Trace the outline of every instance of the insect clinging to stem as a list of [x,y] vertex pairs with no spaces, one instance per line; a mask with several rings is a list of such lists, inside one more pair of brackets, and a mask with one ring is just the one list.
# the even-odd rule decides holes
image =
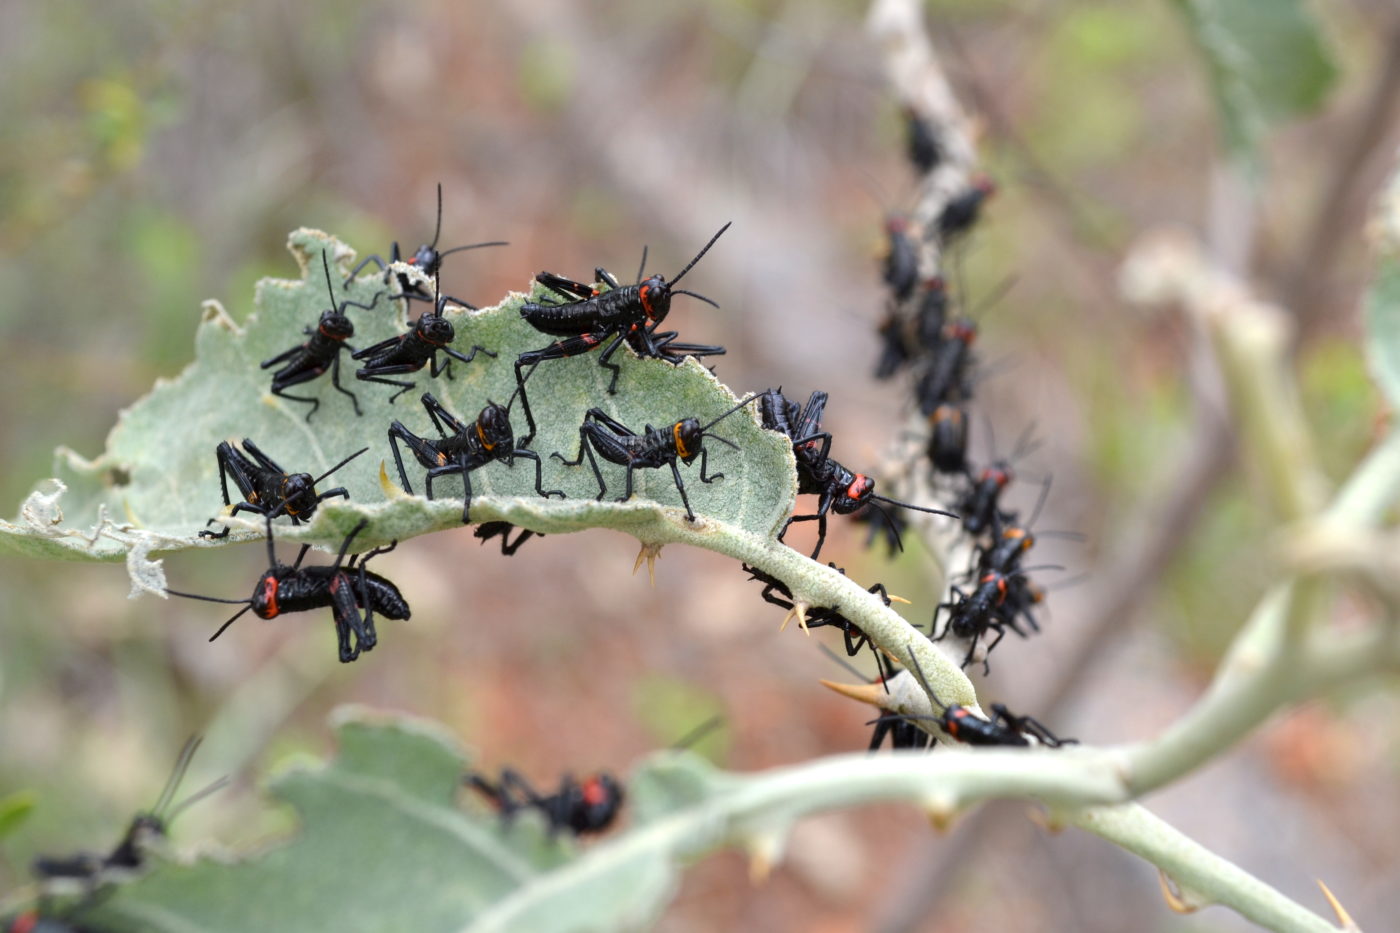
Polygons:
[[826,537],[827,513],[852,514],[868,506],[883,510],[881,503],[918,511],[958,518],[955,513],[893,500],[875,493],[875,481],[869,476],[852,471],[830,456],[831,434],[820,429],[820,421],[828,396],[823,391],[814,391],[802,408],[784,396],[778,390],[770,389],[762,394],[760,402],[761,421],[766,429],[777,431],[790,439],[797,465],[798,493],[819,495],[818,510],[812,514],[791,516],[778,536],[781,541],[792,523],[818,520],[818,539],[812,557],[818,556]]
[[995,703],[990,707],[994,716],[989,720],[977,715],[970,708],[957,704],[944,704],[932,688],[911,648],[909,656],[913,662],[913,673],[932,702],[943,709],[941,713],[931,717],[906,714],[897,714],[907,720],[931,721],[938,724],[946,734],[962,743],[978,746],[1003,746],[1026,747],[1036,744],[1054,748],[1069,744],[1078,744],[1076,739],[1061,739],[1031,716],[1014,716],[1004,704]]

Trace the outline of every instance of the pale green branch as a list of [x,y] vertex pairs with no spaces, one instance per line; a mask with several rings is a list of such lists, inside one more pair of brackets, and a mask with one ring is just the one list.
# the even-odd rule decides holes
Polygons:
[[876,644],[907,667],[913,668],[910,652],[942,701],[978,708],[975,690],[962,670],[930,642],[926,634],[917,629],[854,580],[782,544],[718,522],[704,521],[696,530],[680,520],[662,516],[646,524],[627,530],[646,544],[683,543],[728,555],[785,581],[796,600],[813,607],[836,607]]
[[781,854],[786,834],[797,819],[821,811],[881,801],[904,800],[921,806],[939,827],[974,802],[997,797],[1025,797],[1049,804],[1058,817],[1118,844],[1152,863],[1197,897],[1228,906],[1250,919],[1286,933],[1330,931],[1336,928],[1251,875],[1190,840],[1136,805],[1079,809],[1084,800],[1110,801],[1121,794],[1121,783],[1107,755],[1072,750],[1056,752],[997,750],[976,753],[951,749],[936,755],[900,753],[877,757],[847,755],[774,770],[749,777],[686,773],[698,767],[691,756],[673,756],[652,767],[664,780],[669,769],[672,781],[710,787],[702,802],[671,811],[623,836],[594,847],[583,857],[522,888],[490,909],[465,930],[470,933],[530,928],[534,920],[552,917],[602,882],[620,865],[648,860],[689,861],[728,845],[747,848],[759,878]]
[[1201,267],[1193,272],[1204,280],[1195,288],[1195,302],[1187,306],[1203,319],[1227,387],[1232,416],[1244,439],[1241,449],[1264,476],[1275,508],[1285,522],[1299,522],[1314,515],[1322,504],[1326,482],[1316,460],[1312,436],[1305,420],[1289,354],[1292,325],[1284,310],[1250,297],[1232,279],[1204,268],[1204,257],[1198,257]]
[[[1139,796],[1185,775],[1247,735],[1286,704],[1297,702],[1364,676],[1400,668],[1400,642],[1393,622],[1371,625],[1362,631],[1344,635],[1316,629],[1295,654],[1265,647],[1261,654],[1236,649],[1205,696],[1158,738],[1126,749],[1124,760],[1126,783],[1132,796]],[[1300,579],[1268,593],[1243,633],[1255,638],[1260,633],[1276,636],[1283,632],[1285,616],[1296,602],[1310,600],[1307,590],[1319,582]]]
[[1069,823],[1116,844],[1155,865],[1170,878],[1195,905],[1217,904],[1227,906],[1253,922],[1281,933],[1334,933],[1338,928],[1232,863],[1200,845],[1138,805],[1090,808],[1069,815]]
[[1324,521],[1343,528],[1374,527],[1378,525],[1386,512],[1400,499],[1400,433],[1392,430],[1362,461],[1343,485],[1322,517]]

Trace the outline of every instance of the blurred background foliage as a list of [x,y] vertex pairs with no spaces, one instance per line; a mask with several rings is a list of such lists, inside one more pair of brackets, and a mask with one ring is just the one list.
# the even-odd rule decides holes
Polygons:
[[[445,186],[444,245],[506,238],[512,246],[449,260],[443,289],[486,305],[545,268],[578,277],[600,263],[627,277],[644,243],[669,275],[726,219],[736,221],[692,282],[724,310],[689,303],[673,317],[687,339],[729,345],[718,374],[735,389],[828,390],[838,458],[872,466],[909,409],[901,387],[871,380],[882,297],[875,269],[880,218],[912,195],[899,115],[885,89],[879,55],[860,33],[865,5],[841,0],[718,0],[710,4],[377,2],[307,3],[141,0],[114,5],[52,1],[0,4],[0,502],[18,504],[62,444],[95,456],[119,410],[188,361],[201,300],[216,298],[241,319],[258,277],[294,275],[285,234],[301,224],[330,230],[366,254],[430,239],[436,183]],[[654,587],[628,574],[636,543],[609,533],[536,541],[508,560],[461,532],[410,541],[381,567],[413,600],[414,620],[385,630],[373,656],[338,666],[323,620],[308,615],[204,640],[222,618],[213,607],[127,600],[121,567],[0,561],[0,794],[33,792],[33,816],[0,844],[0,890],[23,883],[32,854],[109,845],[133,810],[151,803],[187,734],[209,733],[188,786],[231,772],[236,787],[182,817],[175,838],[244,844],[290,828],[256,793],[255,776],[298,754],[327,748],[326,711],[349,700],[434,716],[459,734],[489,768],[508,762],[537,777],[624,766],[721,710],[728,729],[706,749],[729,768],[755,769],[864,746],[866,716],[815,684],[840,673],[719,556],[667,549]],[[972,303],[1014,274],[1011,295],[984,313],[975,449],[1005,454],[1028,423],[1047,442],[1023,469],[1022,508],[1049,474],[1055,485],[1043,527],[1083,531],[1088,543],[1046,542],[1044,556],[1086,580],[1053,594],[1046,634],[1002,649],[987,693],[1016,707],[1073,655],[1078,612],[1106,582],[1097,572],[1158,492],[1195,419],[1183,374],[1193,350],[1181,320],[1130,311],[1115,294],[1115,267],[1136,234],[1168,223],[1206,232],[1223,148],[1206,72],[1177,4],[1157,0],[936,1],[926,10],[960,97],[983,116],[983,157],[1002,188],[957,272]],[[1005,822],[978,858],[950,864],[915,813],[893,806],[815,820],[801,827],[788,863],[763,890],[750,888],[740,856],[719,856],[691,872],[662,929],[870,930],[920,887],[942,893],[924,929],[1238,929],[1235,917],[1168,915],[1149,867],[1094,841]],[[1150,805],[1185,831],[1297,897],[1321,875],[1359,918],[1397,914],[1397,699],[1363,692],[1294,714]],[[1335,87],[1316,113],[1261,139],[1259,225],[1248,260],[1259,290],[1289,306],[1301,283],[1322,293],[1302,323],[1301,379],[1326,468],[1339,478],[1370,443],[1383,412],[1359,355],[1356,301],[1368,274],[1359,234],[1365,203],[1348,214],[1327,262],[1310,269],[1304,236],[1338,168],[1337,140],[1359,119],[1397,46],[1397,12],[1387,0],[1313,3],[1338,72]],[[1049,723],[1058,731],[1103,744],[1152,734],[1187,704],[1269,578],[1268,526],[1246,475],[1217,485],[1159,588],[1145,588],[1134,620],[1106,639]],[[917,544],[893,564],[861,547],[863,530],[839,521],[830,554],[863,584],[884,580],[922,624],[935,601]],[[260,570],[260,548],[170,557],[171,583],[190,591],[238,597]]]

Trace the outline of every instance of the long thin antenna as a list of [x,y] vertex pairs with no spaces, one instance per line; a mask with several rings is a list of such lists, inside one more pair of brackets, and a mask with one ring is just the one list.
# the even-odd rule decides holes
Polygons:
[[224,775],[202,789],[192,794],[173,807],[164,820],[167,824],[175,819],[177,815],[200,801],[227,786],[230,782],[230,778]]
[[962,519],[959,514],[946,510],[924,507],[896,500],[876,494],[872,494],[869,498],[908,509],[927,513],[947,516],[956,519]]
[[1032,512],[1031,517],[1024,527],[1030,529],[1034,527],[1035,522],[1038,518],[1042,509],[1046,503],[1053,479],[1053,475],[1048,475],[1045,481],[1042,485],[1041,491],[1036,504]]
[[249,605],[227,620],[208,640],[211,642],[216,639],[226,630],[230,627],[232,623],[252,608],[251,600]]
[[150,812],[154,815],[161,816],[169,805],[172,798],[187,770],[193,756],[202,741],[202,735],[193,735],[184,743],[169,777],[155,805]]
[[323,249],[322,254],[323,264],[328,290],[328,294],[331,304],[331,309],[335,311],[335,301],[333,288],[329,271],[329,265],[327,255],[327,250]]
[[699,260],[703,257],[719,238],[731,225],[732,221],[723,225],[719,230],[702,249],[685,267],[682,271],[673,278],[669,284],[673,286],[681,280]]
[[251,600],[227,599],[212,597],[166,589],[166,594],[176,596],[218,603],[237,604],[251,604]]
[[1063,571],[1067,569],[1062,565],[1051,564],[1043,564],[1022,568],[1018,567],[1012,574],[1007,574],[1008,577],[1016,575],[1024,576],[1028,573],[1045,570],[1050,570]]
[[1087,540],[1087,536],[1083,533],[1070,530],[1046,530],[1042,531],[1036,531],[1035,534],[1038,539],[1057,539],[1081,542]]
[[323,473],[312,481],[313,486],[370,449],[367,446],[350,455]]
[[950,708],[935,693],[923,672],[919,661],[912,648],[912,641],[907,644],[909,657],[913,664],[913,672],[929,697],[946,712]]
[[1059,590],[1081,583],[1091,575],[1087,571],[1069,578],[1044,585],[1041,589],[1045,592],[1053,592]]
[[440,181],[437,185],[437,214],[434,237],[429,246],[430,249],[435,249],[440,235],[441,225],[443,210],[443,202],[442,185]]
[[[884,519],[889,531],[893,534],[898,552],[903,553],[902,537],[899,532],[899,529],[893,516],[885,509],[876,502],[871,502],[870,506],[878,511]],[[872,537],[874,533],[872,530]]]
[[1002,278],[994,288],[978,302],[976,306],[967,311],[965,315],[975,320],[984,312],[987,307],[999,301],[1007,295],[1017,283],[1019,277],[1013,273]]
[[444,257],[456,252],[487,247],[506,246],[510,245],[508,241],[491,241],[455,247],[438,253],[439,257]]
[[998,460],[997,447],[993,423],[985,410],[980,413],[988,439],[987,443],[989,456],[994,463]]
[[710,434],[706,434],[702,436],[708,437],[715,441],[722,443],[734,450],[738,450],[740,449],[738,445],[727,439],[718,435]]
[[886,712],[876,719],[868,721],[864,725],[873,725],[882,722],[909,722],[926,721],[940,723],[944,720],[939,716],[932,716],[924,714],[899,713],[894,712]]
[[672,289],[671,292],[674,295],[685,295],[696,298],[716,308],[720,307],[718,303],[705,296],[686,290]]
[[1012,462],[1016,462],[1039,449],[1044,442],[1034,438],[1033,433],[1036,425],[1033,420],[1018,438],[1017,442],[1009,458]]
[[[828,647],[827,645],[819,643],[818,648],[832,661],[840,666],[848,673],[860,680],[865,681],[868,675],[860,671],[845,658],[842,657]],[[886,692],[888,692],[888,687],[886,686]],[[883,676],[880,681],[883,683]]]
[[754,393],[701,428],[702,433],[706,431],[715,424],[744,407],[759,397],[760,393]]

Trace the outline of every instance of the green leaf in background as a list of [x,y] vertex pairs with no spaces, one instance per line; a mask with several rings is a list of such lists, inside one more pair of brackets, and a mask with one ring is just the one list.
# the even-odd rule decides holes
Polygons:
[[1400,170],[1393,177],[1383,196],[1373,229],[1377,255],[1377,267],[1375,277],[1365,303],[1366,324],[1368,332],[1366,344],[1369,361],[1376,379],[1393,409],[1400,410]]
[[24,823],[34,810],[37,800],[36,794],[31,789],[12,793],[0,798],[0,841],[11,834]]
[[296,809],[301,823],[295,838],[242,860],[208,855],[186,865],[160,860],[152,871],[81,914],[81,922],[106,930],[242,932],[253,930],[453,930],[557,860],[557,851],[537,862],[522,855],[523,847],[503,845],[501,824],[494,814],[469,815],[457,807],[466,760],[450,739],[433,726],[353,710],[338,715],[338,757],[321,769],[289,771],[272,782],[272,793]]
[[356,708],[336,713],[339,755],[322,769],[295,769],[274,780],[271,793],[294,807],[301,823],[294,838],[246,856],[206,855],[184,864],[155,857],[151,871],[77,914],[74,919],[114,933],[244,933],[251,930],[402,930],[423,933],[458,931],[611,931],[640,928],[654,920],[674,892],[680,857],[701,855],[726,840],[708,807],[715,798],[746,783],[687,753],[668,753],[653,760],[628,784],[634,829],[591,844],[582,852],[569,837],[549,838],[538,815],[528,811],[507,825],[487,809],[464,810],[458,805],[467,760],[449,736],[430,724]]
[[1311,112],[1321,103],[1336,79],[1337,69],[1304,0],[1175,0],[1193,38],[1205,57],[1227,147],[1237,157],[1253,164],[1259,139],[1270,127]]
[[[516,293],[483,312],[447,311],[456,331],[455,347],[466,353],[477,343],[500,354],[453,366],[455,379],[431,378],[427,368],[404,377],[417,385],[391,405],[392,387],[357,381],[349,355],[342,356],[341,384],[357,393],[364,415],[357,418],[348,398],[334,390],[327,375],[293,390],[322,400],[312,422],[305,421],[306,407],[270,395],[270,373],[258,364],[298,343],[329,302],[319,256],[327,250],[342,279],[355,252],[321,231],[300,229],[288,244],[302,271],[301,280],[262,280],[257,289],[256,311],[241,327],[215,302],[207,303],[196,337],[196,361],[122,413],[102,456],[90,461],[61,449],[54,479],[41,484],[13,523],[0,521],[0,549],[39,556],[113,560],[125,557],[139,585],[160,589],[159,570],[143,573],[147,554],[219,544],[197,537],[207,520],[223,511],[214,447],[221,441],[250,438],[285,469],[318,474],[363,445],[372,449],[320,485],[348,487],[352,498],[327,500],[309,525],[294,528],[283,519],[277,523],[277,536],[334,548],[363,517],[372,523],[355,545],[364,548],[460,525],[462,482],[453,476],[435,485],[436,501],[423,499],[423,469],[403,451],[415,496],[402,495],[387,438],[388,425],[395,418],[416,434],[437,436],[418,399],[429,390],[464,422],[472,422],[489,399],[505,404],[515,391],[514,360],[520,352],[545,346],[553,339],[532,329],[517,312],[526,296]],[[676,524],[689,527],[669,469],[636,471],[634,499],[622,505],[613,500],[623,492],[623,468],[602,462],[609,496],[596,503],[597,484],[587,463],[570,468],[549,457],[556,450],[573,459],[579,448],[579,426],[587,409],[598,406],[636,432],[692,416],[710,420],[734,405],[737,399],[694,359],[676,367],[659,360],[638,360],[624,348],[613,358],[624,367],[617,396],[605,393],[609,375],[590,354],[540,365],[529,381],[529,392],[540,430],[531,447],[543,457],[545,489],[563,489],[569,498],[544,500],[534,492],[534,464],[519,458],[513,468],[495,462],[473,472],[473,521],[504,520],[551,535],[601,526],[623,530],[648,540],[647,529]],[[680,468],[698,517],[770,539],[791,509],[796,489],[790,446],[777,434],[761,430],[752,406],[722,421],[714,430],[741,450],[710,443],[710,472],[724,472],[725,480],[703,485],[696,465]],[[349,309],[356,331],[351,343],[361,348],[403,331],[403,311],[382,295],[372,310]],[[368,303],[385,287],[376,275],[363,275],[343,290],[337,281],[336,299]],[[228,541],[253,540],[262,533],[256,520],[238,523]],[[517,437],[526,431],[519,404],[512,411]],[[391,483],[381,484],[381,462]]]

